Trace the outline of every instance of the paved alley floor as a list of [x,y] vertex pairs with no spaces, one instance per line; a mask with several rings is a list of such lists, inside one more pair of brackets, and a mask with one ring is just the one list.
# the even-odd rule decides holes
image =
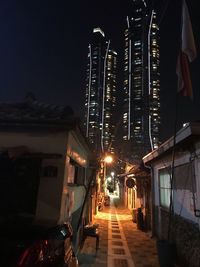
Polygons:
[[111,205],[108,207],[104,207],[103,211],[99,212],[97,216],[95,216],[95,223],[99,224],[100,233],[100,237],[99,248],[96,254],[95,245],[96,240],[92,237],[88,237],[85,241],[84,245],[78,256],[79,260],[80,267],[159,267],[155,240],[150,237],[149,234],[138,230],[136,224],[132,222],[132,217],[129,210],[122,207],[114,205],[115,200],[113,197],[111,200]]

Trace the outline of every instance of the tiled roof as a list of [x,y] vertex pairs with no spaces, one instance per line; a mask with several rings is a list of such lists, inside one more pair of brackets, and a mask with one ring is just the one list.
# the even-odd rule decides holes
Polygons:
[[33,98],[28,96],[25,100],[24,102],[16,103],[0,103],[0,123],[5,122],[60,122],[64,122],[70,120],[74,118],[74,114],[72,109],[68,106],[62,106],[47,104],[40,102]]

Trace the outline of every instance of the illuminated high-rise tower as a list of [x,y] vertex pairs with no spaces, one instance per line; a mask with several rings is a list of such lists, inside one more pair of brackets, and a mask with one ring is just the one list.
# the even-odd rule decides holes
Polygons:
[[105,152],[114,152],[113,146],[115,137],[114,134],[114,127],[115,127],[113,115],[116,103],[116,67],[117,53],[111,49],[110,41],[106,40],[104,33],[100,28],[95,28],[93,31],[91,42],[89,45],[86,84],[85,113],[84,127],[85,129],[85,134],[92,146],[94,151],[98,153],[98,155]]
[[134,0],[132,16],[127,18],[127,28],[125,31],[125,43],[124,66],[124,96],[123,123],[123,140],[124,154],[131,156],[134,159],[140,159],[147,153],[153,149],[157,148],[159,144],[160,118],[160,84],[159,61],[159,29],[156,23],[156,13],[153,11],[150,12],[145,1],[143,0]]

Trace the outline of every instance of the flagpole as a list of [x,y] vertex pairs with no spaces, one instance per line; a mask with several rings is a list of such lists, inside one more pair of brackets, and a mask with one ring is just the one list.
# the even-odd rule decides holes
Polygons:
[[175,100],[174,125],[173,143],[172,150],[171,168],[170,186],[170,200],[169,217],[168,234],[168,240],[170,240],[171,229],[174,212],[173,199],[174,201],[174,183],[175,173],[174,171],[175,167],[175,163],[176,145],[176,140],[178,124],[178,113],[179,101],[178,92],[176,92],[175,96]]
[[[175,154],[176,138],[178,122],[178,91],[175,91],[175,110],[174,129],[173,139],[172,156],[171,168],[170,187],[170,201],[169,214],[169,218],[168,231],[167,240],[170,241],[170,237],[172,225],[172,223],[174,212],[173,202],[174,184],[174,177],[175,159]],[[180,32],[180,49],[182,45],[182,34],[183,18],[182,9],[181,7],[181,15]],[[183,1],[185,0],[182,0],[181,6],[182,8],[183,7]]]
[[[170,203],[169,216],[168,235],[168,240],[170,240],[170,236],[172,227],[174,212],[174,182],[175,174],[174,176],[175,162],[176,144],[176,138],[178,122],[178,99],[179,93],[180,92],[176,91],[175,98],[175,110],[174,129],[173,141],[172,154],[171,172],[170,183]],[[182,0],[181,7],[181,18],[180,37],[180,50],[182,49],[183,41],[182,30],[183,32],[183,22],[184,24],[183,17],[183,9],[185,2],[185,0]],[[186,86],[185,84],[184,86]],[[179,58],[179,55],[178,56]]]

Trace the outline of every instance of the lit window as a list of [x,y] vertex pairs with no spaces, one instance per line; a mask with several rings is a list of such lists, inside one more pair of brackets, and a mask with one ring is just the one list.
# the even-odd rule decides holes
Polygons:
[[159,187],[160,201],[160,205],[165,208],[169,208],[170,204],[170,187],[171,189],[170,182],[170,172],[169,168],[165,168],[160,170],[159,171]]

